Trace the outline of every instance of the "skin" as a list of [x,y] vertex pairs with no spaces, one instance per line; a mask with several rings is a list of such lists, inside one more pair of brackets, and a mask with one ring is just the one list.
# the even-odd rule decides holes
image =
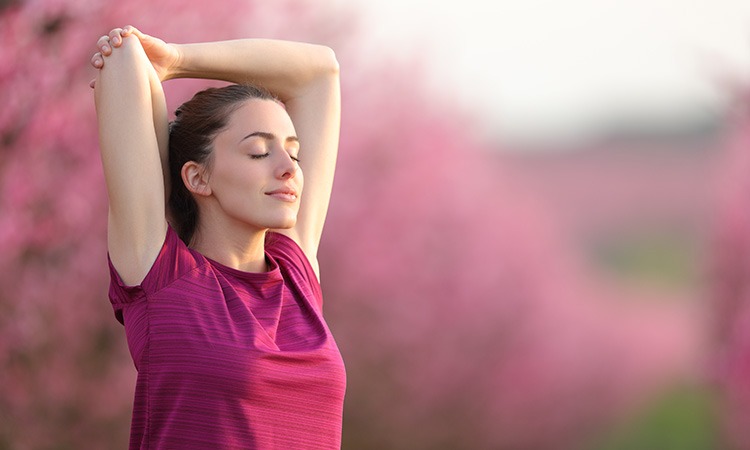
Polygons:
[[[338,64],[330,48],[309,44],[274,40],[250,39],[193,44],[169,44],[132,27],[116,28],[99,39],[91,63],[99,72],[91,84],[95,92],[101,153],[110,204],[108,227],[108,247],[111,260],[125,283],[133,285],[140,283],[148,272],[161,248],[167,230],[165,199],[170,182],[184,182],[195,197],[201,211],[197,237],[191,245],[216,261],[239,270],[265,271],[263,237],[271,229],[287,235],[299,244],[317,273],[317,251],[327,212],[335,167],[340,123],[340,93]],[[212,168],[189,163],[182,169],[182,180],[169,180],[164,171],[167,159],[168,120],[161,82],[180,77],[209,78],[238,83],[251,79],[269,89],[284,103],[285,109],[274,102],[252,100],[233,115],[227,128],[217,136]],[[280,187],[299,190],[297,201],[286,201],[284,194],[267,195]],[[237,142],[239,132],[243,137],[256,132],[266,133]],[[258,159],[251,157],[255,151],[265,151],[269,155]],[[304,197],[300,197],[303,172],[306,176]]]
[[[192,247],[211,259],[222,260],[246,271],[265,271],[265,257],[258,260],[243,260],[239,258],[250,254],[241,250],[248,248],[262,247],[265,231],[269,229],[292,229],[296,223],[303,186],[303,174],[296,159],[301,151],[293,124],[282,106],[273,101],[263,100],[249,100],[231,116],[228,126],[214,139],[214,149],[209,169],[195,162],[184,165],[182,173],[183,180],[198,202],[202,220],[199,225]],[[234,259],[228,262],[227,255]]]

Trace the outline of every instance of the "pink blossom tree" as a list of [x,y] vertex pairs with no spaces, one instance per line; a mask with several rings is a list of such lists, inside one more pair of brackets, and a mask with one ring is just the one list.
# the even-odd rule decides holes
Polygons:
[[[689,369],[695,347],[691,318],[684,310],[654,307],[632,308],[614,298],[623,295],[593,280],[540,206],[527,197],[504,168],[501,157],[475,143],[469,118],[455,111],[448,96],[438,99],[419,89],[415,67],[395,67],[384,60],[380,71],[357,69],[366,56],[357,53],[350,14],[336,16],[314,2],[267,2],[232,0],[215,7],[209,3],[171,0],[98,5],[84,0],[0,2],[0,39],[13,45],[0,45],[0,91],[8,94],[0,115],[0,362],[0,447],[20,448],[125,446],[135,374],[120,326],[114,320],[106,298],[106,201],[96,142],[95,116],[88,82],[94,72],[87,64],[97,37],[112,27],[131,23],[173,42],[260,36],[318,41],[335,47],[343,69],[344,112],[340,166],[321,256],[327,315],[347,362],[349,381],[344,436],[347,448],[571,448],[583,441],[591,430],[666,380]],[[204,83],[183,81],[166,83],[171,110]]]
[[713,335],[716,345],[714,354],[712,371],[721,390],[722,406],[728,448],[743,449],[750,447],[750,432],[747,426],[750,416],[750,288],[748,275],[750,268],[750,210],[748,206],[750,162],[750,109],[747,94],[739,94],[737,103],[730,121],[725,143],[725,161],[718,201],[712,268],[712,302],[715,308]]
[[349,377],[345,441],[352,448],[580,448],[592,433],[671,378],[693,373],[697,365],[698,321],[684,303],[632,301],[634,296],[593,278],[538,201],[524,194],[523,188],[504,167],[502,157],[472,140],[470,121],[439,100],[417,92],[398,74],[378,73],[386,92],[361,90],[345,106],[352,120],[346,122],[332,214],[324,239],[323,280],[329,314],[347,362]]

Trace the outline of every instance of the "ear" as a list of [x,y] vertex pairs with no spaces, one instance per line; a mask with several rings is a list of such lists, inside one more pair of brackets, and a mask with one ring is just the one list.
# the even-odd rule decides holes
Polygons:
[[196,195],[203,196],[207,196],[211,195],[211,189],[208,180],[208,175],[204,165],[192,161],[188,161],[182,166],[181,173],[182,181],[190,192]]

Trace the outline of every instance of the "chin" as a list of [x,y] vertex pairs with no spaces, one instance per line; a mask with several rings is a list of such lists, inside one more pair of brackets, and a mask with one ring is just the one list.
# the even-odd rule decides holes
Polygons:
[[293,228],[296,224],[297,220],[296,221],[296,217],[288,219],[286,219],[277,221],[271,226],[268,228],[282,230],[289,229]]

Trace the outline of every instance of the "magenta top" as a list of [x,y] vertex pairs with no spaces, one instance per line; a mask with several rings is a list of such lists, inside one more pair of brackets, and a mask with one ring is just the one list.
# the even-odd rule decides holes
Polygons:
[[305,255],[294,241],[278,233],[269,233],[266,239],[266,257],[271,270],[263,273],[243,272],[220,264],[187,247],[170,226],[163,246],[152,268],[139,286],[126,287],[110,262],[111,281],[109,296],[118,320],[124,323],[129,349],[138,372],[130,439],[130,449],[191,448],[282,449],[327,449],[340,448],[345,376],[341,355],[322,316],[322,299],[320,285]]

